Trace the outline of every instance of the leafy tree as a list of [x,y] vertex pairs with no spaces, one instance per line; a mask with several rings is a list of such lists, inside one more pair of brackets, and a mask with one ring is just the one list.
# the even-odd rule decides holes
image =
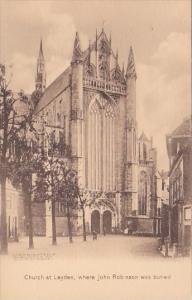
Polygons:
[[[62,170],[59,160],[54,158],[55,157],[44,157],[44,160],[41,174],[39,174],[37,181],[37,187],[36,196],[35,194],[36,200],[40,194],[42,198],[46,201],[51,201],[51,206],[52,226],[52,244],[55,245],[57,244],[56,235],[56,201],[58,201],[58,186]],[[44,187],[43,189],[41,188]]]
[[[67,213],[68,227],[69,237],[69,241],[72,242],[72,235],[71,214],[71,210],[77,206],[77,193],[76,174],[71,168],[70,170],[69,164],[65,158],[57,157],[56,153],[53,151],[51,156],[44,156],[43,162],[43,166],[40,173],[38,175],[36,186],[35,197],[37,200],[40,196],[45,201],[51,201],[52,230],[52,244],[55,245],[57,244],[56,235],[56,203],[62,203],[66,207]],[[51,153],[49,150],[49,154]]]
[[[41,171],[42,167],[42,154],[38,145],[38,140],[35,140],[35,137],[31,138],[27,137],[27,132],[22,138],[18,141],[16,147],[15,145],[15,150],[17,154],[10,166],[10,178],[11,182],[15,188],[21,187],[22,191],[24,195],[24,203],[27,208],[28,217],[27,215],[28,225],[29,245],[29,249],[34,249],[33,234],[33,225],[32,210],[32,206],[35,201],[33,195],[37,188],[36,180],[34,180],[38,175]],[[38,201],[39,202],[41,198],[39,198]],[[33,134],[34,136],[34,131]]]
[[85,207],[89,205],[90,199],[90,195],[88,191],[86,190],[81,190],[78,188],[79,205],[80,210],[82,211],[83,225],[83,240],[86,241],[86,228],[85,211]]
[[78,182],[77,173],[72,169],[68,167],[67,166],[66,170],[63,175],[63,179],[61,184],[60,187],[60,195],[62,196],[61,201],[63,201],[64,205],[66,206],[67,212],[68,227],[69,239],[70,243],[74,242],[73,241],[72,234],[72,226],[71,217],[72,211],[76,210],[78,207]]
[[[17,154],[14,150],[15,144],[16,146],[21,137],[24,129],[25,131],[27,124],[31,124],[31,120],[33,113],[33,111],[27,98],[23,91],[15,94],[9,89],[9,82],[7,82],[6,77],[5,66],[0,63],[0,172],[1,194],[1,253],[7,254],[8,250],[7,227],[6,193],[6,182],[9,175],[9,169],[10,163],[12,163],[16,154]],[[24,113],[19,113],[18,105],[22,104],[21,103],[25,105],[27,109]]]

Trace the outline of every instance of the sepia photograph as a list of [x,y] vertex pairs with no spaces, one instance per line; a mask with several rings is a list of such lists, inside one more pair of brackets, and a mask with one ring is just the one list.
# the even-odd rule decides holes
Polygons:
[[192,300],[192,115],[191,92],[191,0],[186,0],[31,0],[0,0],[0,300]]

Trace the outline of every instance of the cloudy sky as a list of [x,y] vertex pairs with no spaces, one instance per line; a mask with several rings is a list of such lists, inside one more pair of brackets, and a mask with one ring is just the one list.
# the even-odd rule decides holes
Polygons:
[[40,39],[43,38],[43,45],[46,62],[47,80],[48,84],[70,64],[74,35],[77,30],[80,36],[82,48],[87,48],[89,40],[94,40],[96,27],[99,32],[103,25],[107,34],[112,34],[112,46],[114,50],[118,48],[120,64],[127,62],[129,48],[131,44],[134,50],[138,77],[137,82],[137,116],[140,134],[143,129],[148,137],[153,136],[154,145],[158,150],[158,168],[168,168],[166,150],[165,135],[171,132],[190,112],[190,54],[190,0],[167,0],[101,1],[64,1],[60,0],[50,1],[16,1],[2,1],[0,3],[0,58],[9,68],[12,78],[11,84],[13,89],[23,89],[27,92],[33,91],[34,85],[35,71]]

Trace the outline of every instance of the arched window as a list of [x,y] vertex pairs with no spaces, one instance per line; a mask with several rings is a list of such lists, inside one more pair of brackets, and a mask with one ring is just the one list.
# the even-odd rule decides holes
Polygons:
[[87,149],[88,153],[87,160],[87,166],[86,170],[87,174],[87,187],[94,190],[114,191],[115,187],[115,123],[116,111],[113,103],[108,99],[101,97],[96,97],[91,103],[89,107],[88,116],[88,134]]
[[146,172],[142,171],[141,172],[139,178],[139,193],[138,197],[139,203],[138,211],[139,215],[146,215],[147,213],[147,201],[148,187],[147,176]]

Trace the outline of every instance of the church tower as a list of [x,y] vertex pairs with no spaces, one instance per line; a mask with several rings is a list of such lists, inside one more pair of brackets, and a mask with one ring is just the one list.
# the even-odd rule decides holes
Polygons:
[[136,80],[137,78],[135,66],[134,56],[132,47],[131,46],[129,53],[128,59],[128,63],[125,77],[126,79],[127,90],[126,101],[126,119],[125,124],[126,148],[125,171],[125,190],[127,194],[126,204],[125,207],[127,207],[126,215],[128,216],[132,214],[137,211],[138,202],[137,197],[137,134],[136,111]]
[[81,181],[80,186],[84,181],[84,154],[83,143],[84,133],[83,102],[83,53],[81,49],[79,35],[77,31],[75,38],[72,58],[71,65],[71,141],[72,159],[73,167],[80,175]]
[[44,56],[43,53],[42,40],[41,38],[40,44],[39,55],[37,61],[37,69],[36,74],[35,87],[36,91],[39,91],[43,93],[45,89],[46,85],[46,81],[45,64]]

